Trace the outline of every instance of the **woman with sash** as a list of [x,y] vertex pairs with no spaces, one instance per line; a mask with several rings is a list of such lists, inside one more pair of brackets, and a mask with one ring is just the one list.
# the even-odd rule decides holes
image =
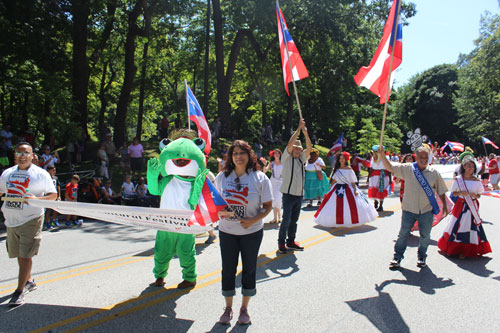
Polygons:
[[333,185],[329,192],[325,196],[323,202],[320,206],[314,217],[314,221],[319,224],[326,227],[351,227],[369,222],[375,220],[378,215],[376,210],[360,192],[356,185],[357,179],[355,173],[349,165],[350,154],[344,151],[337,160],[333,171],[331,180]]
[[372,158],[370,164],[371,166],[368,179],[367,181],[369,186],[368,193],[368,197],[374,199],[374,206],[377,211],[383,211],[383,203],[384,199],[388,196],[388,191],[390,184],[389,172],[387,171],[379,157],[378,154],[379,145],[374,145],[372,148]]
[[441,238],[439,239],[438,244],[439,249],[448,255],[457,255],[462,259],[466,257],[474,257],[491,252],[491,248],[484,231],[479,214],[479,204],[478,200],[483,189],[481,182],[475,176],[477,167],[473,159],[473,155],[470,153],[462,158],[460,174],[455,180],[452,186],[451,190],[454,196],[458,197],[453,209],[448,223]]

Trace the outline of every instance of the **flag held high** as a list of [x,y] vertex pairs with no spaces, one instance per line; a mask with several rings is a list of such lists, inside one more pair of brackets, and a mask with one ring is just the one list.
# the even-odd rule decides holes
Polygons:
[[380,98],[380,104],[386,103],[389,99],[390,93],[394,79],[394,72],[402,62],[402,25],[400,17],[400,0],[394,0],[390,11],[388,19],[385,24],[382,39],[376,50],[375,54],[368,67],[361,67],[354,79],[358,86],[362,86],[367,88]]
[[194,122],[197,126],[198,136],[205,141],[206,145],[204,151],[205,155],[209,155],[211,148],[211,134],[210,129],[207,122],[202,110],[196,98],[185,81],[186,96],[186,100],[188,109],[188,116],[190,120]]

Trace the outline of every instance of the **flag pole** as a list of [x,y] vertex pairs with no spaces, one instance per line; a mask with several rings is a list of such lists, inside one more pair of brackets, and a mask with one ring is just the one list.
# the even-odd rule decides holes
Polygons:
[[[300,119],[302,119],[302,115],[300,103],[296,87],[295,80],[293,75],[293,71],[291,63],[290,54],[287,45],[286,39],[284,33],[284,27],[282,23],[282,20],[280,19],[281,32],[285,47],[289,65],[290,71],[292,77],[292,81],[297,104],[298,106],[299,115]],[[276,2],[280,9],[278,0]]]
[[188,129],[191,130],[189,114],[189,105],[188,90],[187,81],[185,78],[184,82],[185,81],[186,100],[187,111],[187,115]]
[[488,155],[486,147],[482,136],[481,141],[482,141],[486,156],[487,158]]
[[[384,107],[383,120],[382,124],[380,142],[380,146],[383,146],[383,140],[385,127],[388,101],[390,89],[391,78],[392,74],[393,60],[395,48],[393,44],[393,47],[391,53],[390,63],[389,70],[389,74],[385,99]],[[394,42],[396,41],[399,23],[399,15],[400,11],[401,1],[400,2],[399,0],[397,9],[395,14],[397,19],[396,24],[396,26],[394,30]]]

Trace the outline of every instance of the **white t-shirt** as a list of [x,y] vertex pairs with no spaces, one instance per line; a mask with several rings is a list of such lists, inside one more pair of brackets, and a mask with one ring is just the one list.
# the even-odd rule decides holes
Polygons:
[[52,157],[51,155],[44,154],[43,153],[42,158],[44,162],[49,161],[47,164],[44,164],[43,168],[46,169],[50,166],[54,166],[56,162],[57,163],[58,163],[58,159],[56,157]]
[[[57,193],[55,186],[49,173],[43,169],[33,164],[26,170],[19,170],[18,166],[14,166],[4,171],[0,178],[0,193],[5,193],[7,197],[23,198],[28,193],[38,197],[46,195],[50,193]],[[27,222],[44,214],[44,208],[35,207],[21,202],[12,202],[6,201],[1,208],[5,218],[5,225],[8,227],[17,227]]]
[[313,163],[311,163],[307,162],[305,167],[306,171],[310,171],[321,170],[321,168],[317,165],[315,164],[318,164],[322,166],[325,166],[325,164],[321,157],[318,157],[316,161]]
[[192,182],[179,179],[174,176],[165,188],[162,194],[160,204],[160,208],[167,209],[183,209],[192,210],[188,202],[190,195],[191,190]]
[[[252,217],[258,214],[262,208],[262,204],[273,200],[271,183],[268,177],[262,171],[249,171],[241,176],[237,177],[234,171],[226,178],[223,172],[219,173],[216,178],[214,184],[216,188],[229,205],[231,209],[235,212],[235,218],[221,219],[219,223],[219,230],[226,233],[237,235],[241,235],[250,234],[258,231],[263,228],[264,224],[263,220],[258,221],[247,229],[244,229],[237,218]],[[239,184],[235,179],[239,178]]]
[[131,182],[129,183],[125,182],[124,181],[121,187],[123,192],[123,194],[128,195],[135,195],[135,187],[133,183]]

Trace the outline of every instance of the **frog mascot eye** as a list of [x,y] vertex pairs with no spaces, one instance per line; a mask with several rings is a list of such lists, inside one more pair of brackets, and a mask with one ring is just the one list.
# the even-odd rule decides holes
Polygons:
[[168,138],[165,138],[161,140],[159,146],[160,151],[162,151],[168,144],[172,142],[172,140]]
[[204,151],[206,144],[206,143],[203,139],[199,138],[195,138],[193,141],[198,148],[202,151]]

